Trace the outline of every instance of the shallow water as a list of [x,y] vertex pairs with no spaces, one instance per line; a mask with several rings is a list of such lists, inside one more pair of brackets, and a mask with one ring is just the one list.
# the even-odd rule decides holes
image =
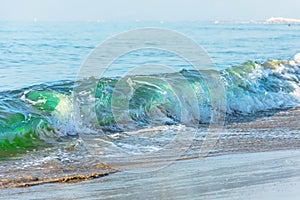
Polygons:
[[[29,199],[33,197],[39,199],[46,199],[50,198],[61,199],[109,199],[130,199],[134,198],[169,199],[195,198],[206,199],[256,199],[261,196],[265,199],[272,199],[282,197],[289,199],[297,199],[300,187],[299,183],[300,177],[299,169],[300,163],[300,154],[298,150],[300,146],[299,125],[299,108],[282,111],[274,111],[270,117],[265,113],[261,113],[261,117],[246,119],[242,122],[237,121],[226,126],[213,151],[205,157],[199,155],[199,143],[201,139],[195,140],[189,151],[176,161],[171,162],[156,170],[150,172],[128,171],[120,171],[98,179],[76,183],[54,184],[35,186],[31,188],[7,189],[2,191],[2,198],[13,197],[17,199]],[[22,158],[26,165],[12,162],[7,164],[16,170],[9,170],[5,167],[0,169],[2,175],[6,174],[7,178],[16,177],[23,174],[39,177],[51,176],[54,172],[59,177],[68,174],[87,174],[91,172],[114,171],[107,168],[97,168],[92,165],[101,163],[96,157],[83,149],[79,148],[59,153],[55,150],[51,154],[43,155],[43,153]],[[153,170],[151,163],[143,163],[149,166]],[[15,165],[23,166],[19,171]],[[61,164],[52,165],[55,161]],[[159,162],[160,157],[155,160]],[[50,165],[53,171],[49,170]],[[50,194],[51,190],[56,191]]]

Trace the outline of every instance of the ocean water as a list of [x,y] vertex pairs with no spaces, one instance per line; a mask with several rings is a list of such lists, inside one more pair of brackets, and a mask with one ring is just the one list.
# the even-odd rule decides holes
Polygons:
[[[64,187],[83,198],[94,197],[82,195],[86,188],[95,196],[100,195],[101,199],[142,197],[142,185],[149,184],[155,192],[143,194],[148,198],[175,198],[172,194],[172,187],[180,192],[176,198],[187,198],[193,199],[198,195],[212,199],[231,197],[240,189],[242,193],[246,193],[256,185],[278,183],[288,180],[299,178],[299,162],[297,158],[300,138],[298,120],[300,96],[300,64],[294,61],[294,55],[300,52],[300,26],[279,24],[220,24],[192,22],[163,23],[153,22],[111,23],[82,22],[0,22],[0,186],[4,188],[37,185],[44,183],[66,182],[65,177],[72,177],[79,181],[78,175],[86,176],[85,180],[96,177],[92,173],[102,173],[109,176],[93,182],[80,182],[73,185],[63,186],[59,193],[63,196]],[[90,54],[97,46],[111,37],[125,31],[148,27],[161,28],[176,31],[190,38],[204,49],[217,70],[207,72],[195,70],[188,63],[169,52],[148,50],[139,52],[133,51],[114,60],[109,71],[104,78],[91,76],[79,79],[83,64]],[[154,71],[149,74],[125,74],[136,66],[146,66],[146,64],[172,66],[174,70],[160,72]],[[23,194],[25,198],[30,198],[28,193],[17,189],[8,189],[4,195]],[[235,173],[226,163],[231,159],[234,167],[246,167]],[[46,188],[42,186],[37,186],[30,193],[37,194]],[[212,173],[212,177],[218,177],[223,184],[214,181],[205,173]],[[159,188],[154,185],[160,182],[166,182],[169,186]],[[269,166],[269,168],[254,167],[257,163]],[[186,195],[179,191],[194,188]],[[180,41],[173,40],[181,48]],[[219,161],[223,167],[215,167]],[[189,169],[187,175],[182,169]],[[132,41],[128,40],[128,46],[132,45]],[[46,199],[51,196],[41,195]],[[105,189],[105,193],[98,190]]]
[[295,25],[288,27],[287,25],[237,24],[223,24],[201,23],[196,22],[190,23],[147,23],[143,22],[131,23],[106,23],[84,22],[67,22],[63,23],[47,22],[1,22],[0,27],[0,44],[1,55],[0,59],[1,69],[1,78],[2,82],[0,91],[16,89],[32,85],[62,80],[74,80],[81,65],[88,56],[90,52],[102,42],[111,37],[122,32],[139,28],[152,27],[159,27],[174,30],[184,34],[194,40],[205,49],[219,69],[223,69],[229,66],[239,65],[249,60],[260,62],[277,59],[281,60],[292,59],[295,54],[299,52],[299,25]]

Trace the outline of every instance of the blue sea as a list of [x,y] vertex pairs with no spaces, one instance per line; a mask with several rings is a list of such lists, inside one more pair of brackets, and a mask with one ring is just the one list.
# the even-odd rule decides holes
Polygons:
[[[299,158],[300,136],[299,116],[300,90],[300,63],[293,59],[300,50],[300,24],[257,24],[198,22],[19,22],[1,21],[0,28],[0,186],[3,190],[3,198],[29,199],[34,198],[47,199],[51,198],[74,199],[130,199],[135,198],[158,199],[196,199],[200,198],[215,199],[231,199],[258,198],[251,191],[263,192],[259,188],[265,188],[265,199],[274,199],[279,193],[288,199],[294,199],[299,194],[300,166]],[[102,45],[121,34],[141,30],[162,30],[181,35],[198,45],[215,68],[211,70],[199,70],[204,66],[191,67],[191,63],[187,62],[171,52],[149,49],[139,52],[135,50],[127,53],[114,60],[104,76],[99,77],[97,70],[85,77],[81,77],[89,59],[93,58],[93,52]],[[150,66],[162,67],[167,65],[169,70],[154,69],[147,74],[131,73],[136,66],[144,68],[141,72]],[[187,47],[174,37],[170,40],[179,50]],[[126,40],[124,44],[129,47],[140,38],[138,34],[131,40]],[[99,58],[104,60],[113,54],[113,49],[104,49],[106,57]],[[285,193],[288,189],[278,192],[278,188],[290,188],[282,183],[292,184],[291,192]],[[119,42],[115,40],[111,47],[118,47]],[[169,39],[166,35],[161,35],[161,40]],[[44,191],[56,191],[51,194]]]
[[0,44],[1,55],[0,59],[1,71],[1,91],[8,90],[17,89],[35,84],[64,80],[75,80],[78,72],[81,65],[91,52],[95,48],[104,41],[115,35],[123,32],[140,28],[151,27],[170,29],[177,31],[189,37],[203,47],[220,70],[230,66],[240,65],[250,60],[260,62],[277,59],[282,60],[292,59],[295,54],[299,52],[299,25],[253,24],[220,24],[192,22],[172,23],[147,22],[125,23],[70,22],[1,22],[0,25]]

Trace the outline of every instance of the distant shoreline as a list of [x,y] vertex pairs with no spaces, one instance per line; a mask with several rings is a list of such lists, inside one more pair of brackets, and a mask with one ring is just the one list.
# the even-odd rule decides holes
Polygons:
[[271,17],[271,18],[264,20],[257,19],[247,20],[224,20],[220,19],[200,20],[183,20],[175,21],[177,20],[172,21],[166,20],[167,21],[159,20],[137,20],[139,19],[133,20],[76,20],[72,21],[72,20],[68,21],[68,20],[64,21],[38,20],[37,19],[31,20],[1,20],[0,18],[0,23],[54,23],[98,23],[102,24],[115,23],[137,23],[135,24],[144,23],[155,23],[159,24],[170,23],[199,23],[220,24],[300,24],[300,19],[296,19],[277,17]]
[[180,21],[173,20],[175,21],[169,20],[164,21],[162,20],[137,20],[139,19],[133,20],[73,20],[67,21],[61,20],[63,21],[39,20],[35,19],[31,20],[1,20],[0,18],[0,22],[5,23],[9,22],[14,23],[20,23],[18,22],[25,23],[23,22],[32,23],[105,23],[103,24],[112,23],[157,23],[161,24],[168,23],[203,23],[224,24],[300,24],[300,19],[296,19],[279,17],[270,17],[272,18],[265,19],[237,20],[216,19],[202,20],[178,20]]
[[275,17],[271,17],[273,18],[269,18],[269,19],[265,21],[269,24],[300,24],[300,19],[295,19],[285,18]]

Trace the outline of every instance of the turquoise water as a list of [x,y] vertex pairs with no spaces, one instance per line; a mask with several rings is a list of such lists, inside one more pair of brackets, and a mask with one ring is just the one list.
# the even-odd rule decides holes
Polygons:
[[[213,118],[214,108],[212,106],[224,101],[224,110],[219,110],[225,117],[225,125],[245,126],[242,122],[250,123],[258,118],[272,116],[279,112],[298,107],[300,100],[300,64],[293,61],[294,55],[300,51],[300,25],[242,24],[183,23],[163,23],[150,22],[120,23],[68,22],[0,22],[0,157],[1,167],[0,186],[5,178],[21,180],[22,175],[32,169],[31,175],[35,177],[43,177],[44,171],[49,169],[43,164],[55,162],[63,166],[69,166],[71,170],[47,171],[47,177],[77,173],[87,173],[94,169],[79,168],[81,162],[89,165],[91,155],[101,159],[113,157],[115,152],[106,145],[115,146],[135,155],[141,153],[152,153],[162,149],[178,135],[190,135],[191,130],[201,127],[207,127]],[[203,47],[211,58],[217,69],[213,74],[217,73],[226,97],[221,94],[214,99],[209,93],[214,85],[208,83],[210,73],[190,69],[190,65],[170,53],[145,51],[140,53],[132,52],[121,57],[112,63],[113,70],[109,72],[109,77],[88,77],[83,80],[76,80],[81,66],[92,50],[108,38],[121,32],[145,27],[154,27],[171,29],[184,34]],[[297,146],[298,137],[293,136],[299,132],[297,128],[291,132],[282,131],[279,125],[273,129],[268,125],[264,134],[255,131],[253,138],[241,137],[254,144],[262,138],[275,137],[274,149],[288,149]],[[134,66],[144,65],[149,63],[160,64],[174,67],[177,72],[131,75],[126,80],[120,83],[120,77]],[[237,128],[233,131],[242,135],[253,134],[241,128]],[[189,102],[183,94],[188,93],[187,87],[193,93],[192,98]],[[94,148],[96,142],[104,140],[100,145],[100,156]],[[295,138],[294,142],[279,143],[287,138]],[[196,135],[194,140],[203,142],[203,135]],[[115,117],[118,112],[124,112],[128,115]],[[17,170],[12,173],[6,170],[17,166]],[[223,147],[224,152],[239,151]],[[196,156],[193,150],[186,158]],[[154,162],[152,157],[145,161],[149,164]],[[74,88],[80,89],[79,93],[74,93]],[[83,146],[87,146],[88,152],[82,150]],[[246,124],[246,129],[253,126]],[[267,150],[273,151],[271,145]],[[289,116],[295,116],[287,111]],[[191,128],[189,122],[194,122]],[[200,116],[195,110],[199,110]],[[78,171],[72,171],[78,167]]]
[[213,61],[221,70],[228,66],[239,65],[249,60],[262,62],[267,60],[280,59],[280,60],[291,59],[295,54],[299,52],[299,35],[300,25],[294,25],[289,27],[286,25],[272,25],[230,24],[192,23],[166,23],[162,24],[153,22],[125,23],[105,23],[83,22],[67,22],[63,23],[47,22],[0,22],[0,69],[1,81],[0,90],[10,90],[37,84],[62,80],[74,80],[82,63],[94,48],[106,39],[121,32],[138,28],[151,27],[159,27],[179,31],[194,40],[206,50]]

